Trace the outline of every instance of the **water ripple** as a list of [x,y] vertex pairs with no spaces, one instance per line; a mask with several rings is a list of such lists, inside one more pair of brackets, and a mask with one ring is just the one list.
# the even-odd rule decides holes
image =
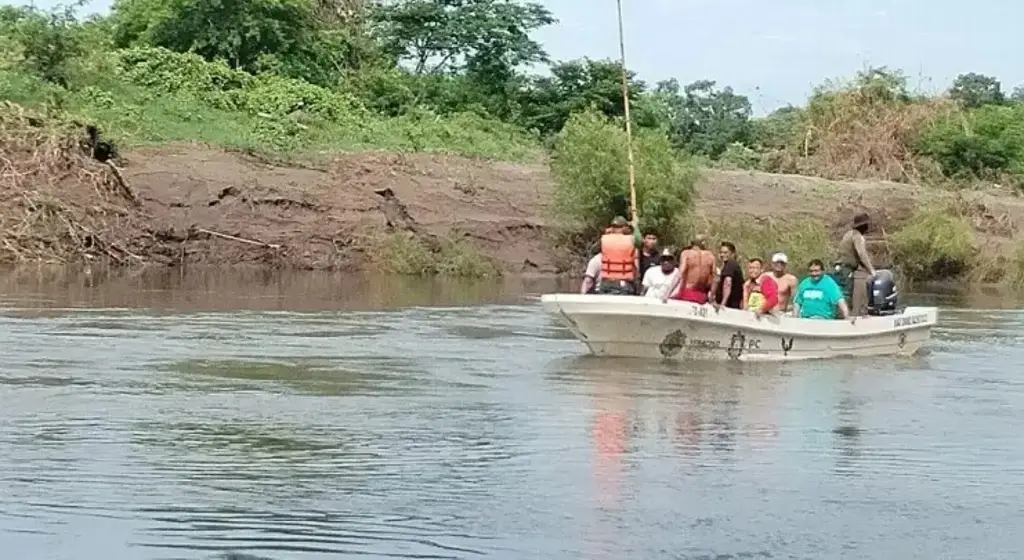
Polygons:
[[725,558],[970,557],[1015,558],[1024,540],[1014,536],[1024,520],[1024,454],[1016,436],[1024,430],[1024,382],[1016,366],[1024,355],[1024,312],[945,310],[927,354],[913,358],[794,364],[671,364],[586,357],[575,340],[531,302],[519,305],[320,312],[166,312],[85,309],[5,310],[0,316],[0,412],[0,541],[13,557],[136,557],[262,559],[361,556],[404,558],[548,557]]

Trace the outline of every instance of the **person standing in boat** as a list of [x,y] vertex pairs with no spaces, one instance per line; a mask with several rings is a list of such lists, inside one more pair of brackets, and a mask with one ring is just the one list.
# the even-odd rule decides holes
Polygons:
[[603,294],[636,295],[636,281],[640,264],[635,238],[631,228],[625,218],[621,216],[617,216],[601,238],[601,269],[600,273],[601,279],[598,285],[598,292]]
[[859,213],[854,218],[851,229],[845,233],[839,244],[839,260],[837,268],[837,273],[843,285],[843,292],[848,301],[851,315],[866,315],[868,302],[867,283],[875,274],[875,269],[872,264],[870,256],[867,251],[865,236],[869,230],[870,218],[866,213]]
[[802,280],[798,286],[794,298],[794,316],[806,319],[836,319],[837,315],[844,319],[850,318],[850,313],[840,287],[831,276],[824,274],[824,266],[821,260],[815,259],[809,262],[809,275]]

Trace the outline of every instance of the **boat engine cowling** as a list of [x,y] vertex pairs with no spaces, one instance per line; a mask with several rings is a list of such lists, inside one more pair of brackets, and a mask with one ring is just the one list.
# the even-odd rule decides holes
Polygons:
[[867,307],[868,315],[877,316],[893,315],[897,313],[898,297],[898,293],[894,277],[891,271],[887,270],[877,270],[875,275],[867,281],[867,289],[868,303]]

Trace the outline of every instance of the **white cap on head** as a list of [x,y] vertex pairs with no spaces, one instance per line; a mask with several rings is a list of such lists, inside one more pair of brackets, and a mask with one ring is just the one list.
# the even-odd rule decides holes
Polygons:
[[779,252],[774,254],[771,260],[774,263],[778,263],[787,264],[788,260],[787,256],[783,253]]

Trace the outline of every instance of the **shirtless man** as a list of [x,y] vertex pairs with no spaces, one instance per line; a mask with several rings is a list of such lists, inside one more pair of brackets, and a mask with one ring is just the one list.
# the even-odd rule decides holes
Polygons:
[[666,293],[670,296],[662,299],[666,302],[668,298],[702,304],[707,303],[715,271],[715,255],[707,249],[707,240],[705,236],[701,235],[696,237],[689,247],[681,252],[679,264],[679,274],[677,279]]
[[772,258],[772,272],[778,286],[778,293],[779,301],[777,309],[781,312],[785,313],[791,310],[792,299],[798,283],[798,279],[792,274],[787,271],[788,257],[783,253],[775,253]]

